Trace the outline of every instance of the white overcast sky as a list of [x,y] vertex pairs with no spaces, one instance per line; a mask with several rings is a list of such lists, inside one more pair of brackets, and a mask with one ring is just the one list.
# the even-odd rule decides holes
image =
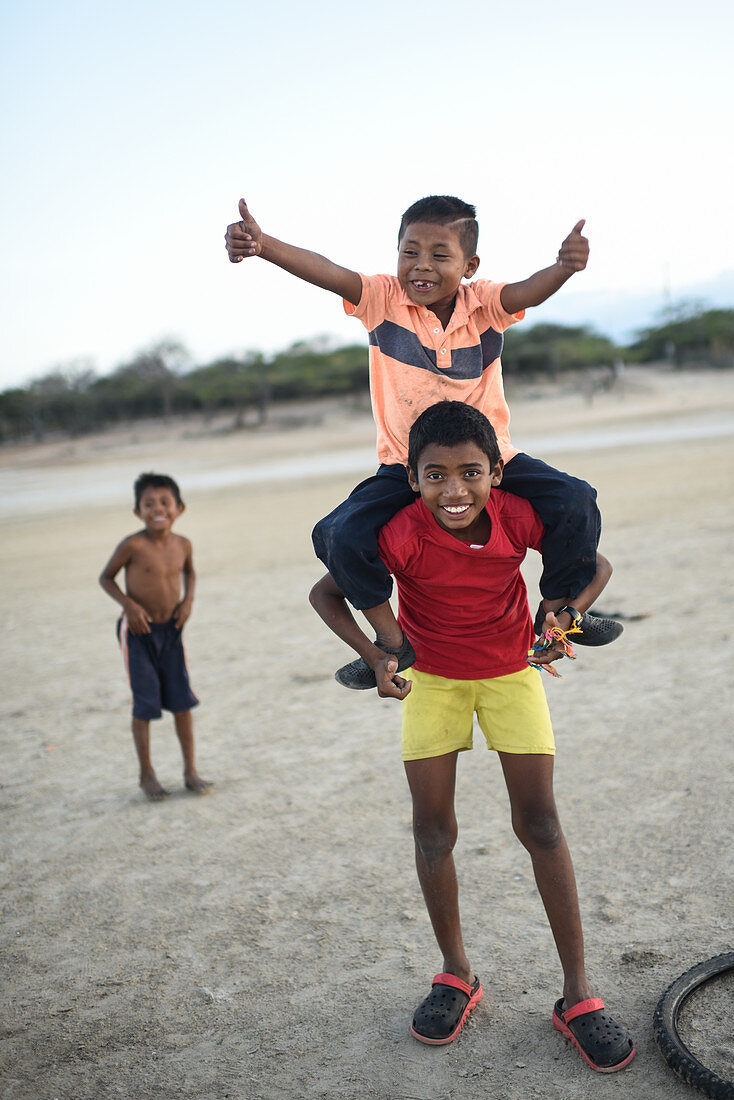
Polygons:
[[594,323],[620,295],[662,303],[734,269],[732,5],[716,0],[613,3],[526,0],[523,5],[376,0],[371,4],[157,0],[111,5],[73,0],[0,1],[0,265],[0,390],[80,358],[89,358],[103,374],[160,337],[180,338],[198,363],[245,349],[277,350],[298,339],[327,333],[344,342],[365,340],[361,325],[343,318],[339,301],[258,261],[229,265],[222,238],[243,194],[264,230],[368,273],[394,270],[397,225],[403,209],[423,194],[452,192],[478,205],[482,276],[516,280],[553,261],[559,244],[578,218],[585,217],[592,250],[590,266],[532,319],[551,319],[570,303],[574,310],[562,320]]

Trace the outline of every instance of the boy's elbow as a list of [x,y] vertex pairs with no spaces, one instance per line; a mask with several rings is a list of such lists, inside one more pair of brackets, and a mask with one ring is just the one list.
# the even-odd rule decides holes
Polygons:
[[309,602],[314,610],[318,611],[320,601],[322,594],[322,587],[323,581],[318,581],[312,588],[309,593]]

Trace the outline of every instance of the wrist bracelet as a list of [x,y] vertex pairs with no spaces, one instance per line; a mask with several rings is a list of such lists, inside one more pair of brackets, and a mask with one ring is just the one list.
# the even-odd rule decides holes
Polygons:
[[557,611],[553,612],[556,617],[565,612],[571,617],[571,628],[577,627],[583,617],[582,613],[575,608],[567,605]]

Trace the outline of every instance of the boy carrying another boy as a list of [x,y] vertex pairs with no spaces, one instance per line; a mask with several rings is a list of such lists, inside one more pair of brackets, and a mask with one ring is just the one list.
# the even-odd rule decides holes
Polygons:
[[[594,488],[514,449],[509,434],[510,413],[504,396],[500,356],[504,330],[523,317],[526,308],[543,303],[587,263],[588,244],[579,221],[562,244],[555,263],[516,283],[472,282],[480,263],[477,253],[478,229],[474,207],[453,196],[427,196],[404,212],[399,230],[397,275],[363,276],[310,251],[287,244],[263,233],[242,199],[239,205],[241,221],[229,225],[224,239],[232,263],[259,256],[306,281],[341,295],[346,313],[359,318],[369,331],[370,389],[377,430],[379,469],[313,530],[315,551],[353,607],[365,613],[383,653],[397,655],[399,671],[410,666],[414,657],[410,634],[402,634],[388,601],[393,584],[376,547],[380,528],[413,498],[406,474],[408,431],[419,413],[440,399],[456,399],[479,408],[495,426],[505,467],[505,489],[529,500],[543,521],[543,572],[540,583],[543,598],[534,623],[539,635],[548,610],[556,612],[560,626],[566,630],[573,621],[581,631],[574,636],[580,645],[605,645],[622,633],[621,623],[578,614],[577,597],[594,576],[601,524]],[[366,689],[376,686],[374,673],[361,658],[336,671],[336,679],[347,688]]]
[[[555,646],[527,656],[534,632],[520,567],[528,548],[541,549],[544,527],[528,502],[501,490],[503,463],[493,428],[481,412],[460,402],[443,401],[424,411],[412,426],[409,439],[409,484],[421,497],[395,515],[378,536],[381,559],[398,581],[399,623],[413,642],[416,657],[408,679],[399,676],[397,658],[371,643],[356,622],[338,586],[328,573],[311,591],[311,603],[329,627],[358,653],[376,675],[379,695],[402,699],[402,753],[413,803],[413,826],[418,877],[443,962],[429,994],[415,1012],[410,1032],[421,1042],[438,1045],[454,1040],[483,993],[463,945],[453,851],[457,836],[454,796],[458,753],[471,748],[474,713],[490,748],[498,752],[508,790],[514,831],[530,854],[535,877],[556,944],[564,976],[563,996],[553,1008],[552,1021],[595,1071],[612,1072],[630,1063],[636,1051],[628,1032],[608,1015],[601,1000],[594,995],[585,972],[583,939],[573,867],[553,797],[554,739],[540,674],[527,663],[548,663],[564,655]],[[608,561],[598,554],[595,575],[575,599],[582,614],[605,587],[611,571]],[[548,631],[558,623],[551,611],[543,624]]]
[[[183,756],[185,787],[192,792],[203,793],[213,785],[198,774],[195,761],[192,708],[199,703],[190,686],[182,639],[182,630],[191,613],[195,584],[191,541],[172,532],[173,524],[185,509],[177,483],[167,475],[144,473],[139,476],[134,485],[135,504],[134,512],[144,523],[143,529],[127,537],[119,544],[99,577],[100,586],[124,608],[117,625],[117,632],[132,693],[132,731],[140,767],[140,786],[150,800],[160,800],[170,794],[158,781],[150,758],[150,720],[160,718],[163,708],[172,712]],[[121,568],[125,574],[125,593],[121,590],[115,579]]]

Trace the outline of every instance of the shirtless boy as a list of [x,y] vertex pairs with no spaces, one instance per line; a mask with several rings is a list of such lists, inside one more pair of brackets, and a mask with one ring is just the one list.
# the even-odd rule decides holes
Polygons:
[[[98,579],[103,590],[121,605],[123,613],[117,624],[117,632],[132,693],[132,731],[140,767],[140,786],[150,800],[161,800],[171,793],[158,782],[150,757],[150,720],[160,718],[164,709],[172,712],[183,756],[185,787],[196,793],[205,793],[213,784],[198,774],[195,763],[192,708],[199,703],[190,686],[182,639],[182,630],[191,613],[195,584],[191,541],[172,531],[173,524],[185,509],[177,483],[167,475],[144,473],[139,476],[134,486],[135,500],[134,514],[144,522],[144,528],[128,536],[117,547]],[[119,587],[115,578],[122,568],[125,576],[125,593]]]

